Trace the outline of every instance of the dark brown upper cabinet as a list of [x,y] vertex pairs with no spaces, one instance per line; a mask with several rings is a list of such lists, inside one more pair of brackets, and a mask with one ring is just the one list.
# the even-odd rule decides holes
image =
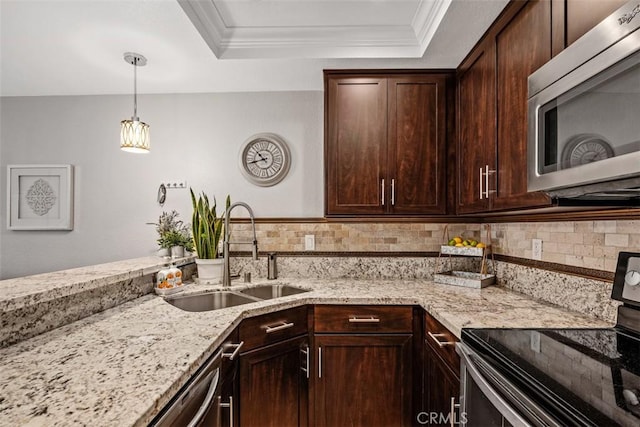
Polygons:
[[415,216],[444,214],[446,210],[446,180],[447,90],[452,74],[448,72],[416,72],[406,73],[325,71],[325,212],[327,216],[378,215]]
[[527,80],[529,75],[552,57],[552,36],[551,1],[512,2],[458,69],[458,94],[457,191],[457,213],[461,214],[548,206],[551,202],[547,196],[539,192],[527,193]]
[[551,200],[541,192],[527,192],[527,118],[528,76],[626,2],[626,0],[607,0],[588,2],[581,0],[512,0],[457,69],[457,97],[456,187],[456,214],[464,214],[508,211],[551,206]]
[[565,9],[566,35],[565,47],[571,44],[619,8],[625,4],[629,0],[600,0],[596,1],[572,0],[564,0]]

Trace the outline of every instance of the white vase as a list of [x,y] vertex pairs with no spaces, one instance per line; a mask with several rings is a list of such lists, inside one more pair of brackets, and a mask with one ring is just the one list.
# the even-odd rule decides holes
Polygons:
[[180,258],[184,257],[184,247],[182,246],[172,246],[170,249],[172,259],[173,258]]
[[159,250],[158,248],[157,255],[160,257],[167,257],[170,255],[169,250],[168,248],[160,248]]
[[204,259],[196,258],[195,261],[197,266],[198,274],[198,282],[207,284],[211,283],[216,284],[222,282],[224,266],[224,258],[210,259]]

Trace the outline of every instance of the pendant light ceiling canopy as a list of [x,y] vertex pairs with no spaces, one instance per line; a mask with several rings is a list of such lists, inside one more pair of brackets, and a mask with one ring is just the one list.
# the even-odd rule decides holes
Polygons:
[[120,146],[122,150],[135,153],[148,153],[150,149],[149,125],[141,121],[137,115],[137,66],[146,66],[147,60],[143,55],[137,53],[127,52],[124,55],[124,60],[128,63],[134,66],[134,110],[132,118],[121,121],[121,138]]

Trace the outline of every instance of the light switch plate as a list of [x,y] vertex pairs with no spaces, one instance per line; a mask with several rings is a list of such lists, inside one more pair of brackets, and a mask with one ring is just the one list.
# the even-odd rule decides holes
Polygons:
[[535,260],[541,260],[542,258],[542,240],[540,239],[532,239],[532,258]]
[[315,250],[315,235],[305,235],[305,250],[307,251],[311,251]]

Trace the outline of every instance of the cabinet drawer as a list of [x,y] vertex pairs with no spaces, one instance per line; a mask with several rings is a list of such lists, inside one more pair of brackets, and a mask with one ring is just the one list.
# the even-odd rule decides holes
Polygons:
[[390,306],[316,306],[314,318],[315,332],[328,332],[332,333],[359,332],[391,333],[412,332],[412,307]]
[[426,342],[433,351],[441,357],[454,372],[459,372],[460,368],[460,359],[455,350],[455,343],[459,341],[459,339],[430,314],[426,312],[425,317],[425,328]]
[[243,352],[259,347],[294,337],[308,332],[307,317],[308,310],[306,306],[302,306],[245,319],[240,323],[239,332],[240,340],[244,342]]

